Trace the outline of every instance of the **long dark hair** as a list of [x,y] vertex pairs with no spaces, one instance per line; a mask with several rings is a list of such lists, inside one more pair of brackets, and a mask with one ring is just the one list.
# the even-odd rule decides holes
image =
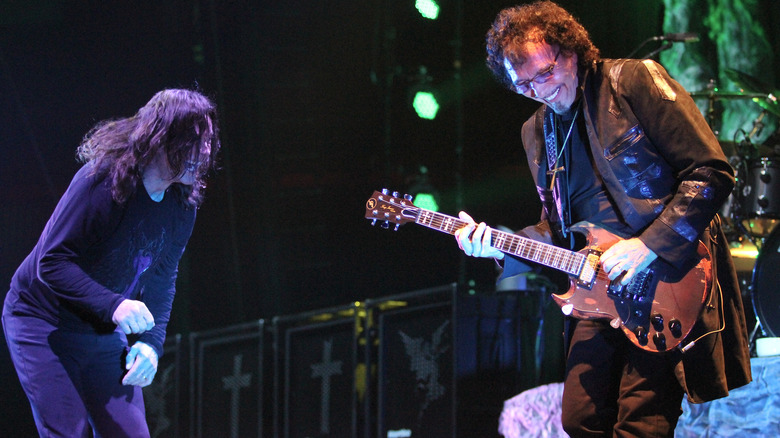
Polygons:
[[538,1],[531,4],[521,5],[507,8],[499,12],[486,36],[487,65],[497,80],[508,88],[514,90],[513,86],[504,65],[505,49],[512,44],[518,45],[528,41],[535,41],[542,40],[551,45],[558,45],[562,50],[576,53],[578,57],[578,64],[582,67],[587,67],[599,59],[599,51],[592,42],[586,29],[568,12],[553,2],[547,1]]
[[164,151],[169,165],[174,175],[181,175],[185,169],[185,162],[199,156],[202,144],[210,142],[211,153],[199,166],[193,186],[173,183],[172,187],[179,198],[188,204],[197,207],[202,201],[208,171],[215,168],[217,154],[221,146],[218,133],[216,106],[211,100],[196,91],[181,89],[167,89],[157,93],[132,117],[100,122],[89,131],[76,151],[78,159],[93,166],[92,173],[107,172],[111,182],[112,196],[116,202],[123,203],[135,193],[137,185],[141,180],[143,168],[151,162],[160,151]]

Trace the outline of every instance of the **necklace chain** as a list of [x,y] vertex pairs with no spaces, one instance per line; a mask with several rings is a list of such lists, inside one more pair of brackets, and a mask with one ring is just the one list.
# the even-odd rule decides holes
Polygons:
[[558,172],[564,170],[559,164],[560,163],[560,159],[569,142],[569,139],[574,125],[579,112],[580,106],[578,105],[571,122],[566,135],[563,142],[563,145],[557,155],[553,169],[551,169],[552,176],[550,184],[550,188],[552,191]]

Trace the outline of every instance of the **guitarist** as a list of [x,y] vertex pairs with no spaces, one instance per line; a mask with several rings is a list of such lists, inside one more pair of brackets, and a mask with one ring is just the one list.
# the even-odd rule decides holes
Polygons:
[[[712,286],[700,318],[681,346],[697,341],[689,350],[673,349],[665,353],[646,352],[632,344],[621,331],[611,327],[608,321],[566,319],[567,362],[562,407],[562,425],[570,436],[674,436],[684,394],[695,404],[727,396],[729,390],[751,382],[748,336],[738,283],[717,212],[735,185],[733,172],[717,141],[689,94],[658,64],[649,60],[601,59],[586,30],[568,12],[548,0],[501,10],[487,35],[487,64],[498,80],[512,91],[544,104],[522,127],[522,139],[528,163],[543,206],[540,223],[520,231],[524,236],[572,249],[571,224],[586,220],[625,238],[606,250],[599,261],[609,279],[625,284],[657,259],[682,267],[695,256],[699,240],[707,246],[712,256]],[[461,211],[460,218],[469,224],[455,233],[459,246],[467,256],[503,259],[504,277],[520,273],[522,263],[490,246],[490,229]]]

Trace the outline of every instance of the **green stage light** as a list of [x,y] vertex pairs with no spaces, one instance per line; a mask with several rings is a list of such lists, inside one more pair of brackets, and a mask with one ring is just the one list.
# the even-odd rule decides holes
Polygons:
[[415,6],[418,11],[424,18],[432,20],[436,20],[438,16],[440,8],[438,4],[435,0],[416,0]]
[[439,206],[436,200],[434,195],[431,193],[418,193],[415,197],[413,202],[415,206],[428,210],[435,212],[439,210]]
[[408,189],[407,193],[411,194],[415,206],[432,211],[439,211],[439,194],[435,187],[429,182],[428,167],[420,164],[417,175],[411,176],[411,184]]
[[413,107],[420,118],[431,120],[435,118],[439,109],[439,105],[434,95],[430,92],[422,91],[417,91],[414,97]]

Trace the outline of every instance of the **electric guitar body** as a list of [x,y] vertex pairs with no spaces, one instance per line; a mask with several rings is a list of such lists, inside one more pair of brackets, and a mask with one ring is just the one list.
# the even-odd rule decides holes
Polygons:
[[[679,347],[701,314],[712,286],[711,257],[705,245],[699,241],[697,256],[684,266],[673,266],[658,258],[649,267],[639,273],[626,285],[620,285],[621,276],[611,282],[601,269],[599,258],[604,251],[622,239],[618,236],[591,223],[581,222],[570,227],[573,231],[583,234],[587,240],[587,246],[579,251],[572,251],[517,235],[491,229],[491,245],[504,253],[547,266],[564,272],[570,277],[570,287],[564,294],[551,294],[554,300],[566,315],[581,319],[609,321],[611,326],[622,331],[635,346],[650,352],[664,352]],[[394,222],[396,230],[400,225],[410,222],[450,234],[467,225],[460,219],[416,207],[409,197],[399,198],[397,194],[376,191],[367,202],[365,217],[386,227]]]
[[621,285],[618,278],[610,282],[597,261],[602,253],[622,239],[612,233],[587,222],[581,222],[572,226],[572,230],[585,235],[588,243],[579,253],[584,255],[595,272],[592,282],[584,282],[578,277],[570,274],[570,289],[563,294],[551,295],[564,313],[580,319],[608,319],[613,327],[621,329],[631,342],[646,351],[661,352],[677,347],[688,334],[699,317],[709,294],[712,282],[711,257],[704,244],[700,241],[697,248],[697,257],[685,266],[677,267],[658,259],[640,273],[627,285]]

